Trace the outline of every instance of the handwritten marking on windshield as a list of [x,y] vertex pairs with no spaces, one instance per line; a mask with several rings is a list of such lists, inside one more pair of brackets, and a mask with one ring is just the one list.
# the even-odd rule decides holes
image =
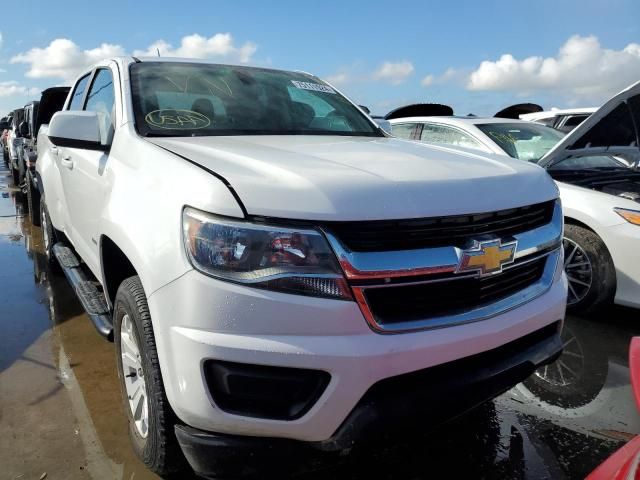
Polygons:
[[153,126],[158,128],[180,130],[202,129],[207,127],[211,124],[211,120],[206,116],[196,111],[181,109],[160,109],[148,113],[145,117],[145,122]]

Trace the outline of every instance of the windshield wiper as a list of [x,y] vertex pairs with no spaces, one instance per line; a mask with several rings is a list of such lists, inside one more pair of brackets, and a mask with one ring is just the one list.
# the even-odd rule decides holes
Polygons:
[[628,177],[633,177],[640,176],[640,172],[635,171],[628,169],[624,169],[625,171],[613,174],[603,175],[589,175],[585,178],[582,179],[575,182],[576,184],[587,183],[592,183],[602,181],[609,181],[618,179],[622,179]]

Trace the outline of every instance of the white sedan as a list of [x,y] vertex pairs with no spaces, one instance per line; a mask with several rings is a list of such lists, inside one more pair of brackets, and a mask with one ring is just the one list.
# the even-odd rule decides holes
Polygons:
[[437,117],[429,116],[390,119],[393,134],[398,137],[435,144],[489,152],[537,163],[545,168],[558,183],[564,208],[565,222],[565,268],[569,281],[568,306],[574,310],[593,311],[604,304],[613,303],[640,308],[640,181],[638,137],[640,139],[640,81],[615,96],[568,135],[541,124],[508,119],[446,116]]

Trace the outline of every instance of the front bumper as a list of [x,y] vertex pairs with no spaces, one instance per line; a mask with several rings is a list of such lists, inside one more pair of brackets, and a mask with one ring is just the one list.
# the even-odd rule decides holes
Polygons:
[[[183,423],[200,430],[231,435],[284,438],[308,442],[322,442],[330,440],[370,389],[383,380],[440,365],[501,347],[564,318],[566,297],[566,282],[560,265],[550,289],[535,299],[519,307],[481,321],[432,330],[398,334],[378,334],[369,329],[357,303],[285,294],[250,288],[209,278],[193,270],[150,295],[149,302],[165,389],[171,406]],[[203,364],[208,359],[257,365],[276,366],[324,371],[330,374],[330,381],[314,405],[299,418],[288,420],[253,418],[226,412],[217,406],[209,391],[204,376]]]
[[234,473],[225,471],[239,464],[258,472],[283,463],[284,459],[312,457],[319,454],[337,454],[361,443],[379,443],[391,435],[410,435],[428,432],[444,422],[502,393],[529,376],[537,368],[556,359],[562,351],[560,336],[561,322],[559,321],[524,337],[492,350],[441,365],[383,380],[372,386],[332,436],[326,440],[317,442],[303,442],[278,438],[248,437],[210,433],[181,425],[176,426],[176,436],[189,463],[199,475],[212,478],[217,475]]
[[616,291],[615,302],[619,304],[631,307],[640,308],[640,263],[636,260],[640,251],[640,226],[625,222],[621,224],[609,227],[598,232],[602,237],[604,242],[612,257],[616,270],[616,282],[617,286]]

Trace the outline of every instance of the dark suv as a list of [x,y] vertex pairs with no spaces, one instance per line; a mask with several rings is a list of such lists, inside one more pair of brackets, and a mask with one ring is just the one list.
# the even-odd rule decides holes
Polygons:
[[66,87],[53,87],[43,91],[40,100],[31,102],[24,107],[24,120],[19,126],[19,132],[23,139],[21,156],[24,162],[24,167],[29,214],[31,222],[36,226],[40,225],[39,211],[40,205],[40,197],[35,169],[37,157],[37,137],[41,126],[48,124],[53,114],[62,109],[70,88]]
[[19,130],[19,126],[22,122],[24,118],[24,111],[22,107],[13,111],[11,116],[11,120],[8,137],[9,165],[13,175],[14,184],[17,186],[21,184],[24,177],[24,166],[21,158],[22,150],[21,146],[22,138]]

